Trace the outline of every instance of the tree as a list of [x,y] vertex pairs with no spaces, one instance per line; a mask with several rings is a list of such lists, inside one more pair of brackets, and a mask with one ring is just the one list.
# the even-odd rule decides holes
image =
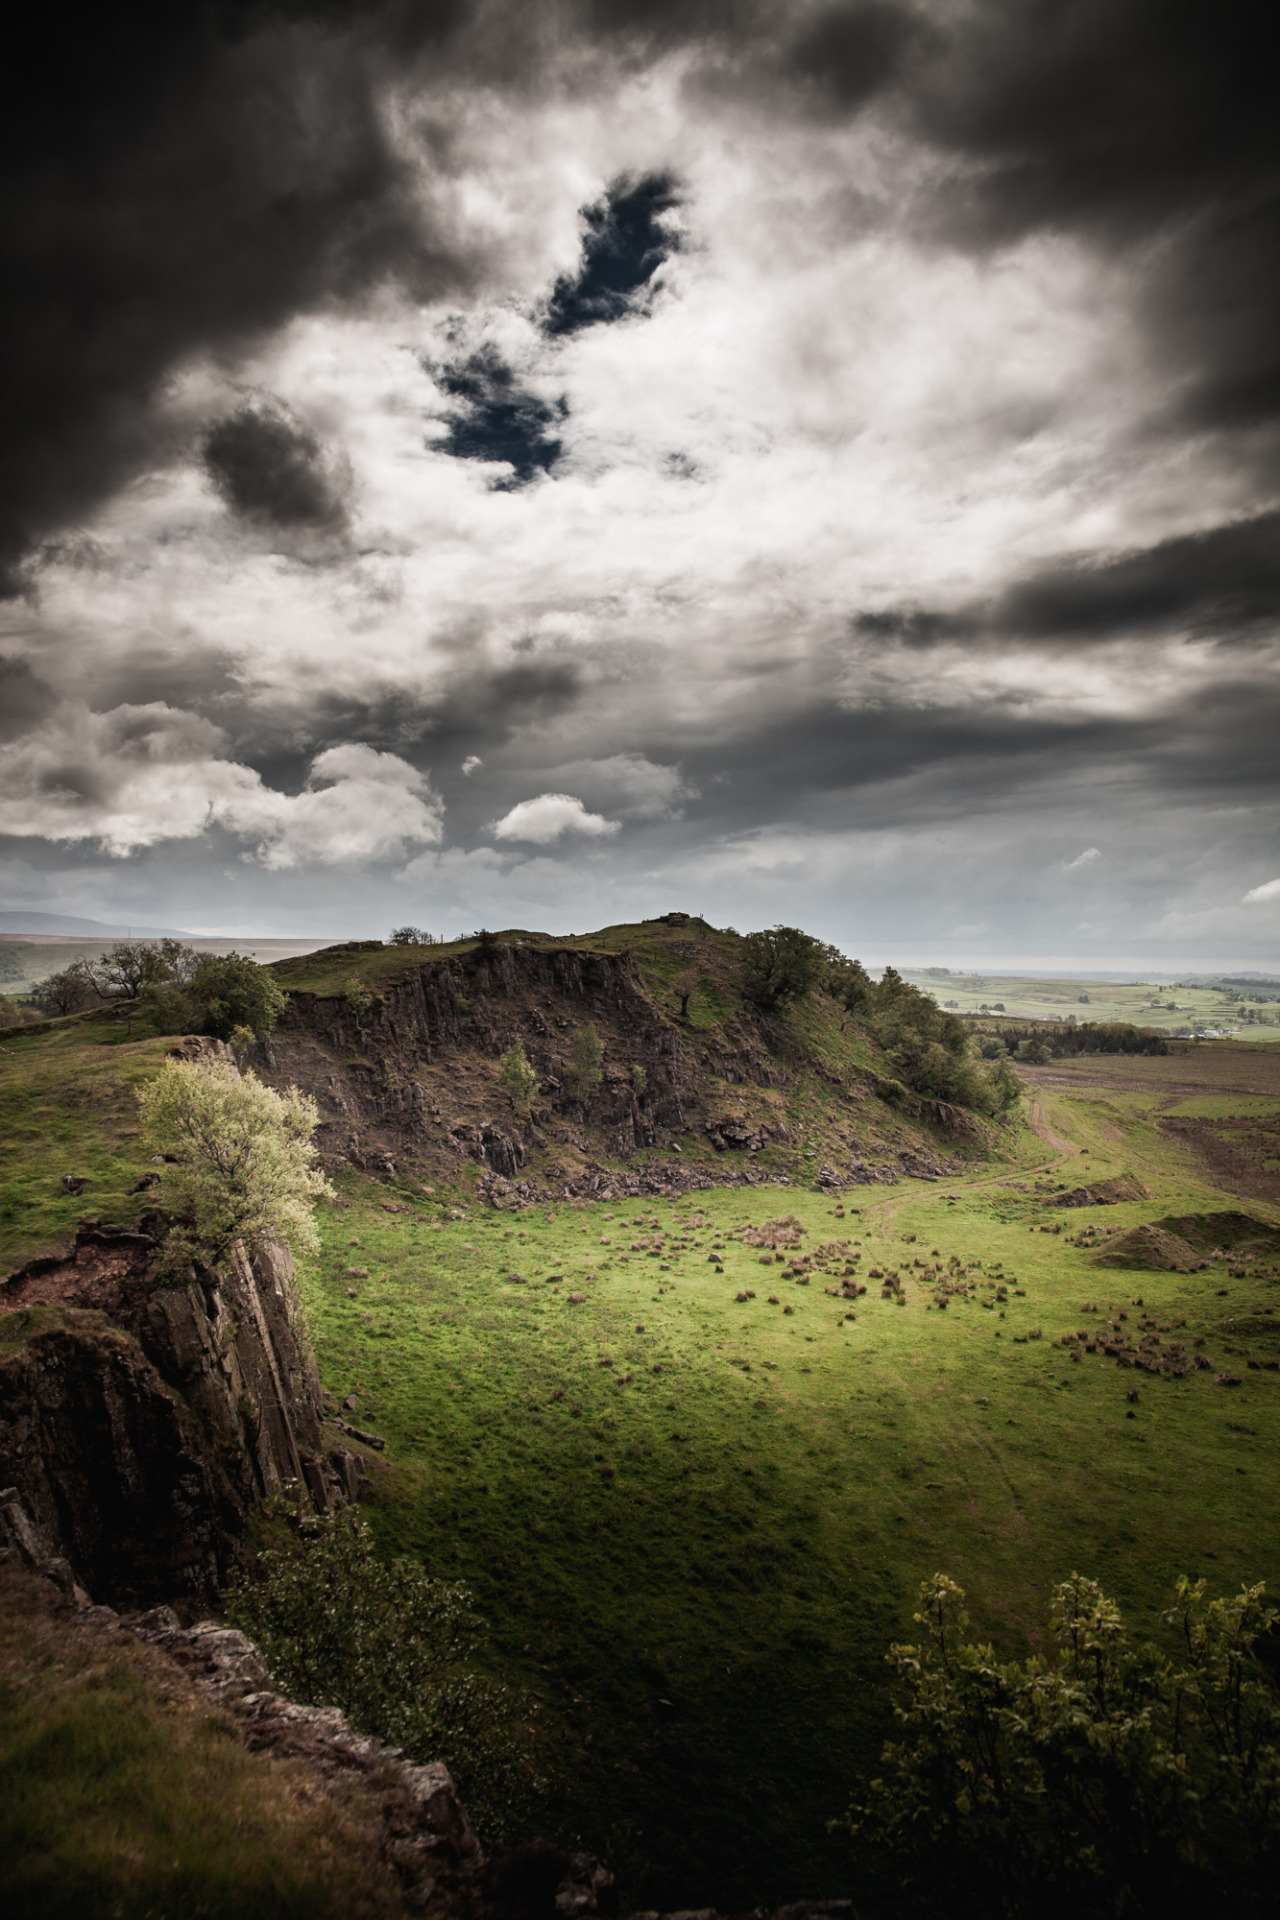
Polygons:
[[481,1648],[481,1626],[466,1588],[439,1582],[406,1557],[388,1561],[376,1557],[368,1528],[349,1510],[314,1520],[261,1555],[254,1575],[234,1578],[227,1597],[227,1617],[255,1640],[276,1684],[302,1703],[340,1707],[356,1728],[403,1749],[414,1762],[445,1760],[487,1842],[511,1838],[513,1821],[542,1786],[516,1723],[521,1701],[474,1670]]
[[580,1032],[574,1041],[564,1079],[565,1091],[572,1100],[584,1104],[602,1083],[603,1049],[595,1025],[589,1022]]
[[99,995],[90,964],[86,959],[79,959],[66,968],[47,977],[32,987],[31,998],[42,1011],[58,1015],[65,1015],[81,1011],[97,1002]]
[[412,925],[406,925],[392,930],[389,936],[390,945],[432,945],[440,943],[438,937],[423,929]]
[[680,1019],[686,1019],[689,1001],[697,987],[699,979],[699,970],[696,965],[692,965],[679,972],[672,981],[672,989],[680,1003]]
[[774,1010],[789,1002],[803,997],[819,983],[823,968],[822,947],[818,941],[795,928],[778,925],[772,928],[749,934],[744,939],[740,967],[740,983],[745,996],[763,1009]]
[[1275,1863],[1280,1843],[1280,1694],[1256,1650],[1278,1620],[1260,1585],[1210,1601],[1204,1581],[1180,1580],[1167,1622],[1178,1634],[1178,1654],[1130,1638],[1118,1608],[1094,1581],[1075,1574],[1055,1589],[1048,1628],[1055,1649],[1049,1656],[1002,1662],[991,1646],[969,1640],[963,1590],[939,1573],[920,1589],[919,1644],[892,1646],[889,1657],[901,1683],[897,1737],[884,1748],[881,1775],[869,1782],[848,1821],[854,1832],[895,1858],[919,1905],[951,1915],[1105,1917],[1203,1909],[1250,1915],[1273,1911]]
[[169,1060],[138,1096],[146,1145],[176,1162],[166,1172],[163,1190],[165,1207],[180,1221],[165,1245],[170,1266],[195,1258],[214,1263],[240,1241],[251,1251],[265,1244],[284,1242],[295,1252],[316,1252],[319,1243],[313,1217],[314,1201],[333,1192],[316,1166],[312,1136],[319,1117],[315,1102],[292,1087],[281,1093],[262,1084],[251,1072],[241,1074],[231,1061],[222,1058],[194,1062]]
[[201,1031],[226,1041],[237,1027],[247,1027],[261,1039],[272,1030],[287,1000],[270,970],[249,957],[234,952],[223,956],[201,955],[190,982],[189,997],[201,1015]]
[[860,1013],[869,1002],[874,990],[874,984],[866,970],[858,959],[850,959],[834,946],[828,945],[821,949],[821,957],[826,969],[826,977],[822,984],[827,992],[850,1014]]
[[167,985],[183,986],[191,979],[199,958],[193,948],[173,938],[164,938],[157,942],[118,942],[106,950],[92,969],[101,996],[137,1000],[148,987]]
[[501,1057],[499,1063],[499,1080],[510,1102],[513,1113],[521,1117],[528,1112],[537,1090],[538,1082],[536,1073],[528,1059],[521,1041],[517,1040]]

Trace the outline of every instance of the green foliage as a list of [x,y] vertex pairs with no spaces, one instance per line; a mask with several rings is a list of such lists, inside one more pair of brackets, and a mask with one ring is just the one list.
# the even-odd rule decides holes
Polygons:
[[255,1640],[277,1684],[295,1700],[341,1708],[357,1728],[402,1749],[413,1761],[445,1760],[478,1827],[488,1842],[504,1840],[542,1784],[532,1763],[529,1735],[516,1727],[521,1705],[513,1694],[475,1670],[482,1649],[481,1626],[466,1588],[434,1580],[410,1558],[378,1559],[367,1527],[348,1510],[300,1524],[290,1536],[261,1555],[256,1577],[236,1578],[227,1595],[227,1616]]
[[872,983],[860,1009],[866,1025],[887,1056],[899,1080],[919,1094],[993,1114],[1008,1110],[1020,1096],[1020,1083],[1005,1061],[992,1069],[985,1066],[962,1019],[938,1006],[931,996],[902,979],[893,968],[886,968],[879,983]]
[[502,1055],[499,1062],[499,1078],[514,1113],[521,1116],[528,1112],[537,1090],[538,1082],[536,1073],[528,1059],[521,1041],[517,1039],[511,1048]]
[[196,964],[186,994],[200,1016],[200,1031],[227,1041],[236,1027],[247,1027],[261,1039],[273,1028],[286,1000],[270,971],[249,957],[234,953],[223,956],[203,955]]
[[313,1252],[319,1244],[311,1209],[316,1199],[332,1191],[316,1166],[312,1136],[319,1115],[314,1101],[292,1088],[280,1094],[224,1059],[195,1062],[167,1060],[158,1075],[137,1094],[146,1146],[175,1158],[164,1179],[164,1204],[180,1221],[165,1245],[170,1265],[194,1258],[216,1261],[239,1239],[251,1248],[270,1242],[285,1242],[296,1252]]
[[602,1081],[603,1048],[596,1028],[593,1023],[588,1023],[578,1034],[571,1049],[564,1077],[565,1092],[573,1101],[586,1102],[599,1088]]
[[1152,1913],[1189,1902],[1197,1892],[1243,1915],[1271,1911],[1280,1834],[1280,1696],[1256,1649],[1278,1619],[1259,1584],[1228,1598],[1207,1599],[1205,1581],[1179,1580],[1168,1622],[1179,1630],[1179,1655],[1130,1638],[1118,1608],[1096,1582],[1075,1574],[1055,1589],[1049,1624],[1053,1655],[1001,1662],[990,1645],[969,1641],[963,1591],[939,1573],[921,1587],[920,1644],[892,1646],[889,1657],[906,1695],[896,1714],[901,1734],[883,1749],[884,1770],[848,1816],[852,1832],[888,1851],[901,1865],[905,1882],[949,1913],[1018,1916],[1044,1913],[1101,1916]]
[[78,1012],[99,1003],[101,997],[92,967],[87,960],[81,959],[36,983],[31,990],[31,999],[42,1012],[51,1015],[64,1015]]
[[646,1069],[640,1064],[636,1063],[631,1066],[630,1073],[630,1079],[633,1092],[638,1099],[643,1097],[647,1090],[648,1083]]
[[866,970],[858,959],[850,959],[834,946],[827,945],[822,948],[822,959],[825,970],[824,989],[849,1013],[858,1014],[870,1003],[874,990],[874,984]]
[[745,937],[740,961],[740,985],[745,997],[765,1010],[774,1010],[792,1001],[802,998],[822,981],[824,966],[824,950],[818,941],[796,928],[778,925],[772,928],[751,933]]

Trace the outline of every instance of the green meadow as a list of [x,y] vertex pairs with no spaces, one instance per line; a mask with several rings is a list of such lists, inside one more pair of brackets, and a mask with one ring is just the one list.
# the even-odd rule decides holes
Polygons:
[[[1280,1373],[1246,1363],[1279,1357],[1280,1272],[1273,1256],[1184,1274],[1105,1269],[1084,1240],[1166,1215],[1240,1208],[1280,1223],[1275,1197],[1234,1198],[1169,1123],[1234,1115],[1256,1131],[1280,1112],[1263,1050],[1226,1045],[1158,1058],[1086,1060],[1034,1070],[1028,1103],[993,1153],[953,1179],[855,1187],[840,1198],[794,1186],[732,1187],[613,1205],[566,1202],[501,1212],[475,1203],[470,1189],[338,1174],[339,1201],[320,1208],[324,1251],[300,1274],[311,1338],[336,1412],[387,1443],[367,1453],[369,1516],[381,1544],[471,1588],[490,1630],[488,1659],[530,1723],[534,1770],[547,1780],[523,1827],[583,1843],[615,1864],[628,1907],[747,1906],[867,1888],[849,1840],[830,1830],[892,1725],[884,1656],[891,1640],[909,1636],[917,1583],[942,1568],[966,1587],[977,1625],[1010,1654],[1038,1644],[1050,1587],[1074,1569],[1100,1577],[1140,1630],[1157,1634],[1172,1580],[1185,1570],[1224,1590],[1245,1579],[1280,1580]],[[134,1093],[169,1046],[89,1019],[0,1044],[0,1210],[7,1266],[59,1238],[86,1212],[124,1220],[143,1205]],[[1156,1378],[1056,1343],[1106,1320],[1200,1349],[1211,1368]],[[1062,1210],[1052,1191],[1121,1174],[1137,1177],[1147,1199]],[[777,1258],[748,1234],[790,1215],[801,1229]],[[81,1197],[63,1191],[65,1171],[88,1178]]]
[[[388,1444],[371,1458],[371,1515],[382,1541],[471,1586],[494,1630],[495,1668],[528,1690],[553,1788],[542,1822],[613,1859],[632,1905],[740,1904],[847,1890],[854,1867],[847,1841],[827,1833],[890,1727],[882,1660],[890,1639],[907,1636],[917,1583],[942,1568],[966,1586],[977,1622],[1008,1652],[1036,1645],[1051,1584],[1077,1568],[1100,1577],[1141,1627],[1154,1632],[1176,1574],[1206,1574],[1215,1586],[1280,1575],[1279,1374],[1247,1368],[1246,1356],[1279,1354],[1280,1271],[1139,1273],[1098,1268],[1079,1231],[1228,1206],[1138,1106],[1121,1121],[1107,1088],[1083,1095],[1036,1091],[1037,1134],[1021,1130],[1007,1163],[992,1162],[958,1181],[856,1189],[842,1199],[793,1189],[725,1190],[623,1207],[565,1203],[507,1215],[350,1181],[324,1219],[325,1255],[305,1281],[310,1321],[327,1387]],[[1205,1342],[1215,1370],[1149,1379],[1095,1353],[1076,1362],[1054,1342],[1090,1322],[1084,1308]],[[1067,1212],[1046,1205],[1042,1186],[1135,1172],[1150,1200]],[[766,1263],[745,1230],[790,1214],[802,1225],[803,1267],[790,1250]],[[868,1287],[855,1303],[828,1293],[850,1266]]]

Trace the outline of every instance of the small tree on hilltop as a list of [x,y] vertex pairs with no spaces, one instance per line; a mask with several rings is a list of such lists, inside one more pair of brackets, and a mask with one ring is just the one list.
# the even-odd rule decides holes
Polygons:
[[201,1032],[228,1042],[238,1030],[247,1029],[253,1037],[264,1038],[272,1029],[287,1000],[270,970],[249,957],[234,952],[221,956],[209,954],[198,956],[185,981],[161,980],[144,990],[160,1030]]
[[572,1100],[583,1103],[598,1090],[602,1082],[603,1049],[595,1025],[588,1022],[574,1041],[565,1075],[565,1091]]
[[239,1240],[251,1251],[271,1242],[288,1244],[295,1253],[317,1251],[319,1243],[313,1217],[314,1201],[333,1192],[316,1165],[312,1136],[319,1117],[315,1102],[294,1088],[278,1093],[223,1058],[200,1062],[166,1061],[159,1075],[138,1094],[145,1144],[175,1162],[166,1172],[163,1190],[166,1209],[180,1219],[165,1248],[171,1266],[194,1258],[216,1262]]
[[741,988],[747,998],[766,1010],[773,1010],[789,1002],[804,997],[820,980],[823,970],[823,955],[820,943],[799,929],[779,925],[772,928],[749,934],[744,939],[740,968]]
[[499,1062],[499,1080],[510,1102],[513,1113],[520,1117],[528,1112],[537,1090],[537,1075],[527,1057],[521,1041],[517,1039],[511,1048],[502,1055]]

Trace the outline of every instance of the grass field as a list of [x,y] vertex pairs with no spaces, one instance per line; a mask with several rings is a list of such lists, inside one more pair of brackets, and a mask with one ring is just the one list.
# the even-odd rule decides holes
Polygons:
[[[510,1216],[431,1207],[354,1184],[325,1219],[325,1253],[307,1288],[324,1380],[389,1442],[372,1467],[380,1536],[473,1587],[496,1631],[499,1662],[543,1699],[546,1739],[562,1783],[552,1818],[616,1860],[635,1904],[742,1903],[847,1887],[851,1860],[825,1829],[886,1731],[882,1660],[888,1640],[907,1629],[916,1583],[942,1567],[967,1586],[980,1624],[1010,1650],[1035,1643],[1049,1586],[1075,1568],[1099,1575],[1147,1629],[1181,1570],[1220,1582],[1280,1577],[1279,1375],[1245,1367],[1247,1353],[1276,1354],[1280,1272],[1143,1274],[1098,1270],[1076,1232],[1233,1204],[1158,1127],[1154,1101],[1124,1109],[1102,1078],[1082,1090],[1035,1089],[1035,1121],[1062,1149],[1024,1130],[1014,1158],[955,1183],[854,1191],[845,1207],[819,1194],[722,1192],[627,1209],[564,1205]],[[1084,1305],[1204,1338],[1216,1371],[1148,1380],[1095,1355],[1075,1364],[1053,1341],[1079,1326]],[[823,1292],[832,1279],[811,1268],[807,1285],[740,1238],[746,1223],[794,1212],[807,1250],[845,1241],[859,1268],[901,1275],[902,1296],[884,1300],[876,1280],[854,1307]],[[1136,1173],[1150,1200],[1064,1213],[1046,1207],[1035,1182],[1094,1179]],[[957,1255],[975,1291],[942,1309],[919,1269]],[[1240,1388],[1215,1385],[1220,1368],[1239,1370]]]
[[[1101,1577],[1141,1629],[1160,1632],[1159,1611],[1178,1572],[1205,1573],[1216,1587],[1280,1575],[1280,1375],[1245,1363],[1280,1356],[1280,1277],[1275,1260],[1185,1274],[1104,1270],[1078,1233],[1240,1205],[1280,1223],[1267,1192],[1237,1202],[1178,1124],[1235,1115],[1264,1130],[1280,1113],[1270,1051],[1225,1043],[1154,1059],[1089,1059],[1033,1070],[1027,1118],[1009,1131],[1003,1152],[955,1180],[852,1189],[842,1202],[813,1191],[717,1189],[675,1200],[491,1211],[452,1194],[340,1176],[341,1205],[322,1207],[323,1253],[302,1278],[325,1386],[388,1445],[370,1456],[371,1518],[383,1543],[471,1586],[492,1629],[493,1668],[538,1700],[541,1753],[555,1784],[536,1821],[611,1858],[630,1906],[749,1905],[848,1890],[861,1869],[828,1829],[889,1727],[883,1652],[908,1630],[916,1583],[943,1568],[966,1586],[978,1625],[1011,1652],[1037,1643],[1049,1587],[1074,1568]],[[131,1090],[163,1057],[166,1041],[108,1043],[108,1028],[81,1023],[0,1046],[6,1160],[0,1194],[7,1263],[60,1235],[85,1210],[124,1218],[139,1164]],[[1212,1370],[1150,1379],[1095,1353],[1075,1362],[1056,1340],[1088,1325],[1082,1308],[1188,1345],[1202,1337]],[[1142,1181],[1147,1199],[1062,1212],[1046,1190],[1123,1174]],[[765,1265],[745,1229],[793,1213],[805,1229],[799,1249]],[[828,1295],[850,1265],[866,1280],[857,1303]],[[83,1198],[61,1191],[63,1170],[90,1176]],[[942,1310],[939,1268],[964,1280]],[[889,1299],[870,1271],[899,1277]]]
[[1280,1006],[1275,985],[1231,989],[1203,984],[1168,985],[1130,984],[1110,980],[1022,977],[960,973],[943,974],[938,970],[902,968],[903,977],[930,994],[943,1006],[970,1015],[998,1006],[1010,1019],[1053,1020],[1073,1016],[1079,1021],[1128,1022],[1170,1034],[1212,1032],[1255,1041],[1280,1041]]

